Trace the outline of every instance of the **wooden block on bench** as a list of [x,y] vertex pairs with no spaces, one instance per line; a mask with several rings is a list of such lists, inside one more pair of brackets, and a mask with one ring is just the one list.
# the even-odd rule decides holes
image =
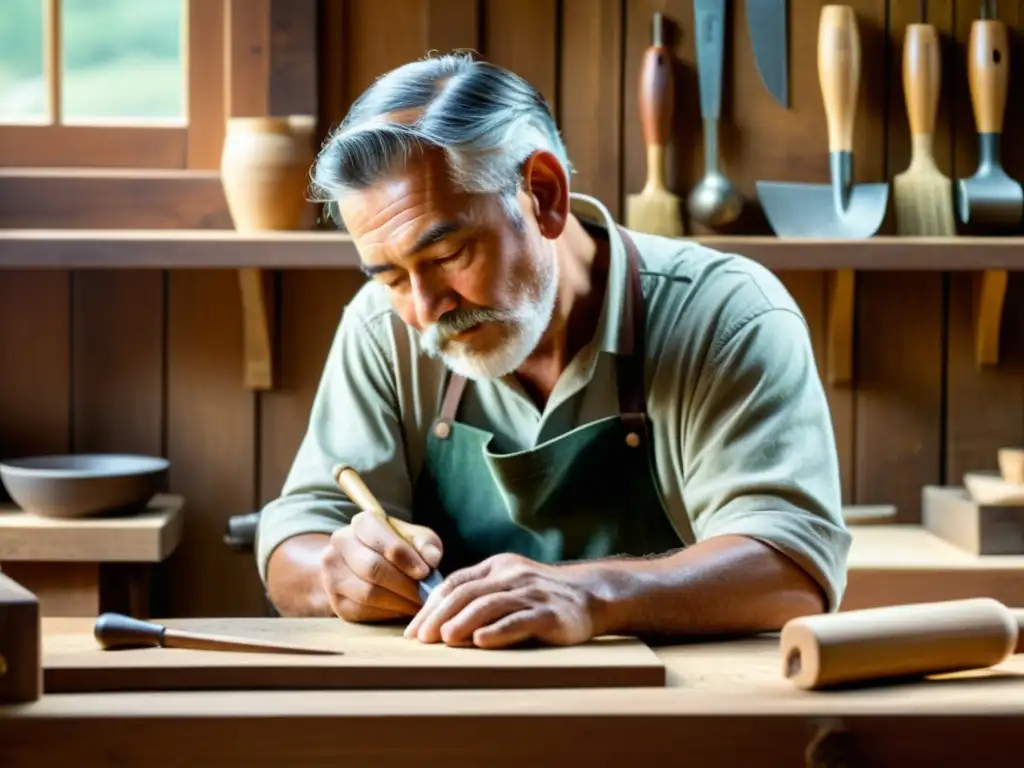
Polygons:
[[922,507],[922,524],[925,529],[973,555],[1011,555],[1024,554],[1024,506],[986,505],[974,501],[964,488],[952,487],[925,486],[923,490]]
[[42,692],[42,653],[41,620],[39,603],[35,595],[7,576],[0,572],[0,702],[24,702],[37,700]]

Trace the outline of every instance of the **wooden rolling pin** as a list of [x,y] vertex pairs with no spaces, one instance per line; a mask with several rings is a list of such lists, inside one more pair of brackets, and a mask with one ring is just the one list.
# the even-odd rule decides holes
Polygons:
[[814,690],[855,683],[922,676],[985,668],[999,664],[1012,654],[1024,652],[1024,609],[1011,609],[991,598],[967,599],[883,607],[801,617],[788,622],[782,629],[780,643],[783,676],[801,689]]
[[[365,484],[355,469],[346,464],[337,464],[332,471],[336,483],[339,487],[361,510],[377,516],[416,550],[416,545],[394,525],[378,500]],[[425,603],[431,592],[443,582],[443,577],[435,567],[427,576],[418,583],[418,594]]]
[[266,641],[256,641],[241,637],[234,637],[172,629],[159,624],[116,613],[104,613],[99,616],[94,627],[94,636],[104,650],[147,647],[156,647],[222,651],[302,654],[317,655],[341,655],[342,651],[326,649],[318,649]]

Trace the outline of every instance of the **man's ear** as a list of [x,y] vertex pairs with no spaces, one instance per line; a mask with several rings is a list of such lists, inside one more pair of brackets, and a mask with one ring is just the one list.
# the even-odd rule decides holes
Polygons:
[[542,150],[537,150],[528,157],[523,165],[523,183],[524,191],[530,198],[539,229],[543,236],[550,239],[556,239],[564,229],[569,212],[569,193],[568,180],[560,163],[552,153]]

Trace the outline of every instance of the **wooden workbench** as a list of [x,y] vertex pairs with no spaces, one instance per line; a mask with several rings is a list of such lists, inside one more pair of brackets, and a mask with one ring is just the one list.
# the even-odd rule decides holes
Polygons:
[[[666,687],[526,690],[205,691],[50,694],[31,704],[0,706],[0,764],[6,768],[49,766],[247,766],[433,766],[456,767],[650,765],[798,767],[806,765],[885,766],[1019,766],[1019,740],[1024,728],[1024,658],[1018,657],[995,669],[908,684],[840,692],[800,692],[781,678],[776,636],[758,638],[656,648],[668,671]],[[814,740],[825,735],[820,750],[845,745],[847,763],[822,762],[820,753],[808,763],[805,754]],[[44,619],[44,634],[56,624]]]

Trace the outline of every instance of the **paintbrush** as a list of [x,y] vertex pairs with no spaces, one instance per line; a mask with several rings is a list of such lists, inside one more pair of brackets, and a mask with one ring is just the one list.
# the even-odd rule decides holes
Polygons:
[[921,1],[921,23],[908,25],[905,32],[903,66],[903,83],[912,143],[912,154],[908,168],[892,179],[897,230],[901,235],[953,236],[956,228],[951,180],[938,169],[933,153],[934,131],[941,79],[941,54],[939,36],[935,27],[927,22],[927,2]]
[[[389,517],[378,500],[365,484],[356,470],[347,464],[337,464],[333,470],[333,475],[337,485],[361,510],[376,516],[411,546],[417,550],[415,543],[392,523]],[[418,583],[418,590],[421,600],[425,603],[431,592],[443,582],[443,577],[435,567],[427,576]]]
[[116,613],[104,613],[99,616],[94,627],[94,636],[105,650],[152,647],[241,652],[279,653],[317,655],[340,655],[343,651],[324,649],[317,649],[269,641],[257,641],[246,638],[194,632],[169,628],[163,625]]
[[653,44],[646,49],[641,67],[638,98],[642,135],[646,150],[647,177],[645,185],[639,193],[627,195],[626,204],[626,227],[632,230],[671,237],[680,237],[684,233],[680,198],[668,190],[666,183],[666,150],[671,132],[671,119],[674,100],[673,93],[672,59],[662,40],[662,14],[656,13],[654,17]]

